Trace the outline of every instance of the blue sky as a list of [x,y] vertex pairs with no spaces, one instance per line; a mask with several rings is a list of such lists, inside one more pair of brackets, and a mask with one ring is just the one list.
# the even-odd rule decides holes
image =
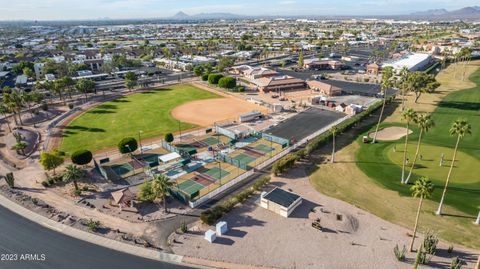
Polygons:
[[334,0],[235,0],[141,0],[0,0],[0,20],[19,20],[23,19],[34,20],[40,20],[59,19],[64,20],[73,19],[120,18],[151,18],[172,16],[179,11],[183,11],[189,14],[217,12],[226,12],[249,15],[388,15],[407,14],[411,12],[430,9],[443,8],[450,10],[478,4],[478,0]]

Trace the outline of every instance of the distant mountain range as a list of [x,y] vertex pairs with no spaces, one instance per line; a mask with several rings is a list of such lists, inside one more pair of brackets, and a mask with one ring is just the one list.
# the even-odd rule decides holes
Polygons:
[[445,9],[435,9],[419,12],[412,13],[406,16],[423,18],[430,19],[480,19],[480,6],[473,6],[471,7],[466,7],[456,10],[448,11]]
[[363,18],[367,17],[388,18],[415,19],[444,20],[480,20],[480,6],[473,6],[469,7],[466,7],[456,10],[449,11],[445,9],[434,9],[416,12],[407,15],[385,16],[347,16],[323,15],[310,16],[306,15],[302,16],[274,16],[276,15],[252,16],[242,15],[230,13],[202,13],[190,15],[182,11],[179,12],[173,16],[165,19],[182,20],[214,20],[223,19],[227,20],[253,18],[277,18],[281,17],[286,18]]

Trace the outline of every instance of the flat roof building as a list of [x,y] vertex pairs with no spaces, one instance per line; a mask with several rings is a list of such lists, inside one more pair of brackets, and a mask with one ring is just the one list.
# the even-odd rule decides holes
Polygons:
[[297,207],[301,204],[302,198],[298,195],[292,192],[281,189],[277,187],[268,193],[262,195],[260,203],[261,207],[265,208],[278,214],[284,217],[288,217],[295,209]]
[[412,53],[414,54],[409,54],[394,60],[389,61],[384,63],[381,68],[392,66],[395,71],[399,72],[402,68],[406,67],[411,72],[417,71],[421,71],[425,69],[430,65],[432,58],[430,54],[420,53]]

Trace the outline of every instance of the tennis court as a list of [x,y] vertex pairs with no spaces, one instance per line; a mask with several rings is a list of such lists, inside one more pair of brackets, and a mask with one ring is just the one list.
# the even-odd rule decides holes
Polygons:
[[242,148],[246,154],[253,156],[255,158],[259,158],[263,156],[264,154],[264,153],[257,151],[252,148],[248,147],[243,147],[245,148]]
[[112,165],[110,168],[119,176],[121,177],[135,170],[134,169],[129,163],[124,163],[122,164]]
[[[219,140],[217,138],[213,137],[208,137],[204,139],[203,138],[202,142],[210,146],[215,145],[219,143]],[[221,143],[222,143],[221,139],[220,142]]]
[[240,153],[240,154],[232,158],[239,161],[241,161],[240,162],[248,164],[256,160],[256,158],[250,155],[244,153]]
[[187,194],[191,197],[200,190],[204,188],[205,187],[201,184],[194,181],[194,180],[189,179],[177,185],[177,188],[181,190],[183,192]]
[[267,145],[263,144],[259,144],[255,146],[252,148],[256,150],[257,151],[265,153],[263,154],[269,153],[273,150],[275,149]]
[[218,167],[214,167],[203,173],[218,180],[223,178],[230,174],[229,172],[225,170]]

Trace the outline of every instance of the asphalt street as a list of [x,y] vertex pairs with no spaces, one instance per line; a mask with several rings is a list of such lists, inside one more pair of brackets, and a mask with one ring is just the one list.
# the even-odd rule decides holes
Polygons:
[[122,269],[130,269],[135,268],[148,269],[152,268],[159,269],[183,269],[192,267],[181,266],[142,258],[95,245],[84,241],[78,240],[41,226],[22,217],[0,206],[0,269],[59,269],[63,268],[76,269],[105,269],[109,268]]

